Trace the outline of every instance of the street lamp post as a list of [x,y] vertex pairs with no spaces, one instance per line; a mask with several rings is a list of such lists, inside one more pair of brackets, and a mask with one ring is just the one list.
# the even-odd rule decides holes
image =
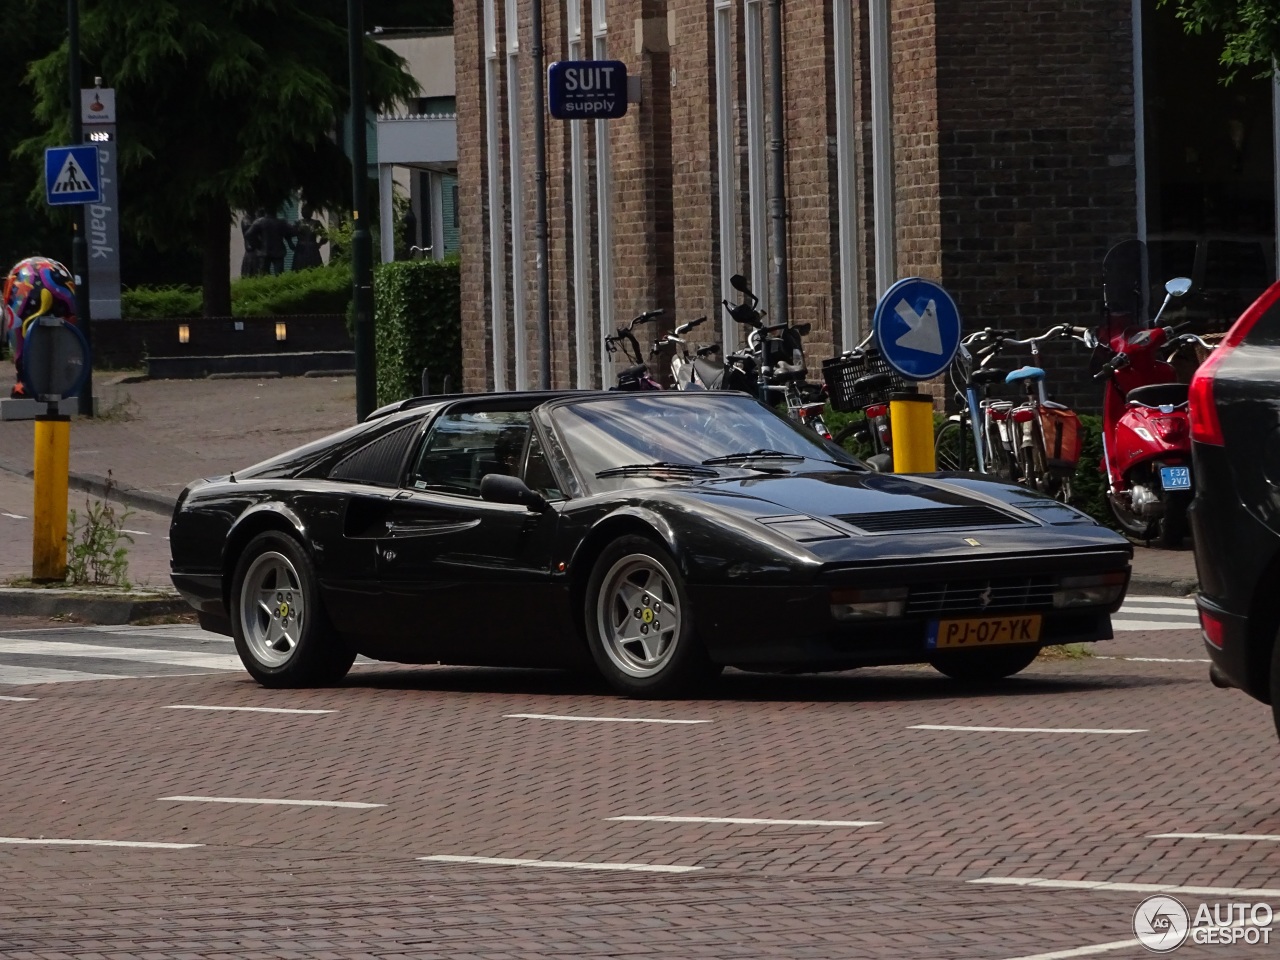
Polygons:
[[352,180],[353,184],[352,210],[353,214],[352,259],[357,421],[361,421],[376,408],[376,333],[373,315],[372,262],[372,237],[360,213],[367,186],[366,102],[364,69],[362,0],[348,0],[348,12]]
[[[73,213],[72,270],[76,287],[76,310],[79,327],[91,348],[91,326],[87,245],[84,234],[85,220],[85,206],[81,204],[75,207]],[[68,73],[71,116],[71,145],[79,146],[83,138],[81,114],[81,73],[80,69],[78,0],[67,0],[68,28]],[[88,369],[79,397],[78,410],[82,416],[93,417],[92,354],[90,350]]]

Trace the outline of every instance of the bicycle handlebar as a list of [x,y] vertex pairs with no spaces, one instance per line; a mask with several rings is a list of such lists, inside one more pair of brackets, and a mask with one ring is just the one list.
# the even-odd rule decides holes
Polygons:
[[676,327],[674,333],[678,335],[683,335],[705,322],[709,317],[703,316]]

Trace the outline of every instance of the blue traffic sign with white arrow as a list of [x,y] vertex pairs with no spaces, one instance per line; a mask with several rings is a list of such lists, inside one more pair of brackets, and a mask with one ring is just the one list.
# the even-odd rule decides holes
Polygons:
[[45,155],[46,200],[49,205],[65,205],[102,202],[102,189],[97,146],[79,146],[46,148]]
[[895,283],[880,300],[874,313],[873,330],[881,354],[891,367],[908,379],[920,381],[931,379],[946,370],[957,352],[961,336],[961,322],[959,312],[953,300],[940,285],[920,278],[906,278]]

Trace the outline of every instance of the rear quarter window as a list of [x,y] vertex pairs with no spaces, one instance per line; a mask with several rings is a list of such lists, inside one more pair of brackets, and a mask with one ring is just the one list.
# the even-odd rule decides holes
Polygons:
[[418,433],[421,421],[415,420],[390,431],[354,451],[336,463],[330,471],[329,479],[391,487],[399,485],[408,451]]

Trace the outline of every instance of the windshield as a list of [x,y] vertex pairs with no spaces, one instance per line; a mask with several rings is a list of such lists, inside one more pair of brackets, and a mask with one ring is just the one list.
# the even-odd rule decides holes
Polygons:
[[[634,394],[573,402],[555,407],[550,415],[589,493],[599,493],[625,486],[653,485],[758,469],[794,471],[829,468],[832,463],[857,467],[858,461],[839,447],[777,415],[748,396],[730,393],[700,392],[692,395],[673,392],[648,396]],[[659,464],[666,468],[655,473],[617,468]],[[756,451],[769,451],[758,458],[733,456]],[[707,468],[704,463],[726,457],[730,461]],[[674,470],[674,464],[698,469]],[[768,454],[787,456],[783,461]]]

